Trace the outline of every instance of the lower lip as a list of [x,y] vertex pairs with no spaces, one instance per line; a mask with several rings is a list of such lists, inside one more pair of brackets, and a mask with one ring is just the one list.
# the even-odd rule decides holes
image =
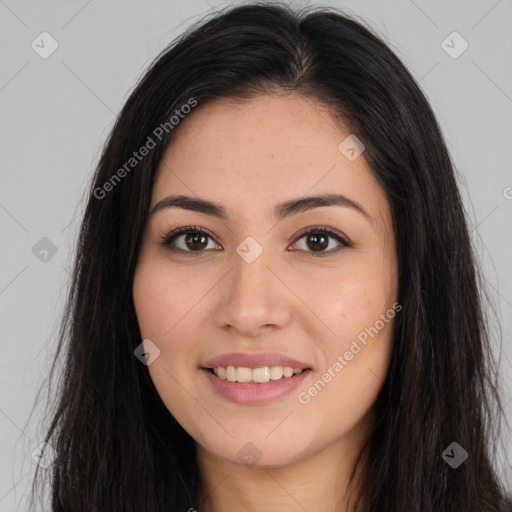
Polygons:
[[202,368],[201,370],[217,392],[224,397],[234,402],[241,404],[265,404],[277,399],[286,395],[298,387],[310,373],[309,369],[297,374],[292,377],[269,381],[268,383],[254,384],[232,382],[220,378],[206,369]]

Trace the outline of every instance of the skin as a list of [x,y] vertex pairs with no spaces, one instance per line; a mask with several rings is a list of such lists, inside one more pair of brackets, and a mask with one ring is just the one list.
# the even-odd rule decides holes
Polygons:
[[[357,450],[366,437],[374,403],[389,365],[393,320],[389,321],[335,376],[307,404],[299,403],[298,394],[307,390],[343,355],[362,331],[374,325],[397,300],[398,274],[395,240],[389,203],[362,156],[351,162],[337,147],[349,133],[316,101],[293,95],[265,95],[245,101],[219,100],[195,108],[179,125],[157,171],[150,208],[171,193],[196,196],[223,204],[229,217],[223,220],[206,214],[180,208],[163,209],[149,217],[134,279],[133,296],[142,336],[156,344],[161,354],[147,368],[164,404],[196,442],[202,480],[200,512],[277,510],[285,512],[303,510],[318,511],[347,510],[347,481]],[[226,352],[279,352],[308,364],[313,369],[298,389],[270,403],[256,406],[236,404],[217,394],[200,369],[202,362]],[[354,209],[341,206],[318,207],[276,222],[272,214],[275,205],[288,200],[327,193],[344,195],[361,204],[369,219]],[[196,225],[213,233],[198,253],[182,234],[174,243],[185,252],[173,252],[159,243],[174,228]],[[341,232],[353,245],[345,248],[332,237],[323,249],[308,243],[308,236],[296,237],[300,229],[324,226]],[[264,250],[250,265],[235,250],[248,235],[254,238]],[[246,466],[236,453],[249,442],[257,448],[260,457],[253,466]],[[341,248],[323,257],[317,255]]]

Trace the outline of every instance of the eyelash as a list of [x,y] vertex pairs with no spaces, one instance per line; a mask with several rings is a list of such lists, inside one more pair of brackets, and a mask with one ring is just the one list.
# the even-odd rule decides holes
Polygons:
[[[193,251],[174,248],[171,245],[177,237],[183,234],[199,234],[207,237],[217,243],[212,235],[206,230],[197,226],[185,226],[172,231],[162,237],[161,245],[167,248],[169,251],[174,252],[188,253],[194,255],[199,255],[207,251],[204,250],[198,251]],[[320,252],[310,251],[300,251],[312,254],[316,257],[321,257],[331,255],[337,253],[345,247],[352,247],[352,244],[349,243],[347,239],[337,232],[323,226],[318,226],[316,227],[308,228],[297,235],[297,240],[298,240],[310,234],[323,234],[332,237],[342,245],[336,248]]]

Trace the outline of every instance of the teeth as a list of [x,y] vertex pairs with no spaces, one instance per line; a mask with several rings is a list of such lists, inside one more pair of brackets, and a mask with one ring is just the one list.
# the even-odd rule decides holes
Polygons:
[[282,378],[283,376],[283,367],[279,366],[275,366],[277,367],[271,367],[270,370],[270,378],[273,380],[277,380]]
[[226,369],[226,379],[231,382],[235,382],[236,380],[236,370],[234,366],[228,366]]
[[248,382],[252,380],[252,370],[248,368],[242,367],[238,367],[236,370],[236,381],[239,382]]
[[252,380],[256,382],[261,383],[269,382],[270,378],[270,371],[269,367],[265,367],[261,368],[257,368],[253,369],[251,373],[252,375]]
[[304,370],[290,367],[275,366],[271,367],[266,366],[252,369],[251,368],[229,366],[225,367],[217,367],[213,369],[216,376],[222,379],[232,382],[249,383],[247,382],[266,383],[272,380],[277,380],[291,377],[302,372]]
[[293,368],[289,367],[284,367],[283,369],[283,373],[284,377],[289,377],[293,376],[294,372],[293,373]]

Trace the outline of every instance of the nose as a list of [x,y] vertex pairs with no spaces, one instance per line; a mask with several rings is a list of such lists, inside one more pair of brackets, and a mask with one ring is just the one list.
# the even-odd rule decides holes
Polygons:
[[214,315],[214,321],[218,327],[246,337],[256,337],[264,333],[284,327],[290,323],[292,316],[292,293],[283,282],[284,278],[279,276],[279,271],[275,270],[278,266],[273,263],[269,251],[264,251],[254,262],[248,263],[235,252],[233,256],[233,268],[219,284],[219,299]]

